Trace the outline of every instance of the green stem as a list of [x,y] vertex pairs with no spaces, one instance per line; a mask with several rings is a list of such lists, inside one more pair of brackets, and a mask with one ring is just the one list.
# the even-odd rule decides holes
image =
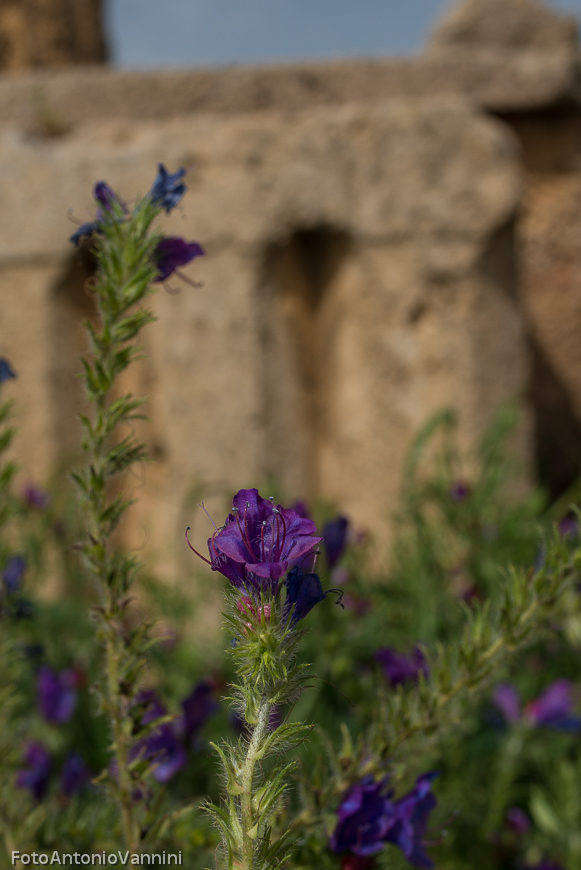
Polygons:
[[509,797],[509,791],[514,778],[515,771],[524,743],[524,732],[522,727],[518,727],[513,730],[505,744],[498,760],[497,774],[494,780],[494,788],[484,828],[485,835],[489,835],[499,828],[502,821],[503,812]]
[[259,707],[258,719],[252,735],[241,771],[240,782],[242,788],[241,799],[241,818],[242,838],[241,849],[242,857],[241,870],[252,870],[254,862],[254,844],[256,840],[256,832],[252,832],[256,824],[252,805],[253,799],[254,774],[258,753],[261,748],[263,739],[268,727],[271,709],[271,704],[264,696]]

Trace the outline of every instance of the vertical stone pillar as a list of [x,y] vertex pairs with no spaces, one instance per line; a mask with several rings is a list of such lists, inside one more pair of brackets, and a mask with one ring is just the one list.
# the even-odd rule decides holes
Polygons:
[[38,67],[57,67],[72,64],[105,62],[107,54],[102,24],[102,0],[0,0],[0,69],[15,70]]

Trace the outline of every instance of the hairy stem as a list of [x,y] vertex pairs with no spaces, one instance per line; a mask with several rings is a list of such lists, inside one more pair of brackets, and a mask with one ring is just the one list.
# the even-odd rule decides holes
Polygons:
[[240,783],[243,790],[241,796],[241,821],[242,835],[241,852],[243,857],[242,870],[252,870],[253,866],[254,844],[257,835],[252,831],[256,824],[252,805],[255,767],[257,762],[257,754],[261,748],[263,739],[268,727],[271,709],[270,703],[264,698],[259,708],[258,719],[252,735],[241,772]]

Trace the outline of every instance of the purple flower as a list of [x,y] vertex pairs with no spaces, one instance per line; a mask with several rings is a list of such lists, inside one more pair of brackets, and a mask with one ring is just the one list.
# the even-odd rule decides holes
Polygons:
[[39,742],[31,742],[27,745],[23,761],[27,768],[17,772],[16,781],[17,788],[27,788],[36,800],[40,801],[46,792],[50,778],[51,762],[50,756],[44,746]]
[[564,870],[563,866],[558,862],[549,860],[545,858],[540,862],[531,867],[528,868],[528,870]]
[[61,773],[61,791],[66,797],[70,797],[75,793],[79,791],[87,785],[91,778],[90,771],[81,755],[77,751],[72,751],[66,756]]
[[581,731],[581,718],[572,716],[573,699],[571,693],[571,684],[566,680],[562,679],[554,682],[537,698],[529,703],[522,714],[519,695],[515,687],[507,683],[500,684],[494,694],[494,703],[503,714],[508,724],[513,725],[523,720],[534,726],[550,727],[558,730],[575,731]]
[[349,790],[337,810],[338,823],[330,839],[330,848],[337,853],[348,851],[359,856],[367,856],[380,851],[383,847],[386,835],[395,822],[395,809],[389,798],[391,794],[385,795],[386,781],[374,782],[372,777],[368,776]]
[[205,678],[198,681],[190,694],[182,701],[184,730],[186,745],[190,744],[207,720],[219,710],[219,705],[215,698],[215,681]]
[[400,848],[408,861],[418,868],[430,868],[434,866],[424,850],[423,839],[426,831],[429,815],[436,805],[436,800],[431,791],[431,783],[438,773],[430,772],[419,777],[412,791],[396,802],[392,802],[392,792],[385,794],[386,780],[376,783],[370,775],[351,788],[344,798],[337,811],[339,821],[330,839],[330,848],[336,852],[348,851],[357,856],[369,856],[381,850],[385,842],[392,842]]
[[525,718],[534,725],[550,727],[561,730],[569,730],[576,731],[581,730],[581,718],[571,716],[573,701],[571,692],[572,688],[571,684],[566,679],[560,679],[551,684],[539,697],[528,704],[524,713]]
[[257,489],[246,489],[238,492],[234,498],[232,512],[228,517],[223,528],[215,533],[208,541],[212,570],[221,572],[237,589],[254,589],[267,588],[274,592],[278,587],[278,580],[289,570],[289,563],[314,551],[322,538],[317,536],[315,524],[310,520],[301,518],[295,511],[276,506],[268,499],[261,498]]
[[569,537],[576,537],[579,533],[579,523],[576,516],[568,516],[561,520],[558,525],[559,534],[564,538]]
[[419,777],[413,790],[394,804],[396,815],[396,822],[387,833],[386,840],[399,846],[407,860],[414,866],[420,868],[433,868],[434,864],[425,852],[423,842],[428,822],[429,815],[436,805],[436,799],[431,790],[432,781],[440,774],[436,772],[430,772]]
[[349,520],[343,516],[339,516],[332,520],[326,523],[323,530],[323,541],[327,557],[329,568],[333,568],[343,554],[347,543],[347,538],[349,526]]
[[465,500],[468,496],[470,492],[469,486],[465,483],[461,481],[456,481],[450,486],[449,491],[449,495],[452,501],[459,503]]
[[162,239],[158,244],[155,250],[154,256],[154,260],[158,270],[158,274],[153,280],[156,282],[163,282],[175,271],[180,267],[187,264],[197,257],[204,255],[204,249],[196,242],[188,242],[179,237],[169,236]]
[[[187,755],[178,737],[174,722],[162,724],[143,740],[138,742],[134,747],[131,754],[133,759],[139,755],[146,760],[154,761],[157,765],[152,775],[160,782],[166,783],[181,770],[187,763]],[[145,726],[166,715],[166,708],[153,690],[144,690],[137,695],[136,704],[143,705],[144,709],[141,718],[141,725]]]
[[32,483],[27,483],[23,491],[23,499],[26,504],[39,510],[43,510],[47,508],[51,501],[51,496],[46,491]]
[[167,171],[163,163],[158,164],[158,173],[155,179],[149,194],[150,200],[168,213],[175,208],[185,193],[187,188],[185,184],[182,180],[186,173],[185,168],[180,168],[177,172],[172,174]]
[[2,572],[2,579],[8,593],[14,593],[19,591],[22,579],[26,570],[26,559],[21,555],[14,555],[9,557]]
[[520,699],[518,691],[512,684],[506,683],[500,683],[495,690],[493,698],[495,704],[502,713],[508,724],[513,725],[519,721],[520,717]]
[[428,677],[429,669],[424,654],[419,646],[416,646],[410,655],[399,653],[389,646],[381,649],[376,652],[375,657],[384,670],[386,677],[394,686],[405,683],[409,680],[417,680],[421,673]]
[[512,831],[520,837],[525,836],[529,831],[531,827],[531,823],[529,818],[525,812],[519,807],[511,807],[507,813],[507,822]]
[[67,723],[72,717],[77,701],[77,689],[78,680],[76,672],[70,668],[57,673],[48,666],[43,666],[39,671],[37,678],[37,695],[38,705],[41,713],[47,721],[59,725]]
[[16,376],[13,370],[9,361],[2,357],[0,357],[0,384],[10,379],[14,379]]

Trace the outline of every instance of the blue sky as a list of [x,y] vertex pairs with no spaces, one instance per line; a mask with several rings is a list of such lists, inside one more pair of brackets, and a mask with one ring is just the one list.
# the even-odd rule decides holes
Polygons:
[[[339,56],[367,56],[410,53],[419,49],[437,18],[449,4],[449,0],[106,0],[107,25],[114,63],[125,68],[171,67],[239,63],[253,63]],[[551,0],[549,5],[581,15],[581,0]]]

